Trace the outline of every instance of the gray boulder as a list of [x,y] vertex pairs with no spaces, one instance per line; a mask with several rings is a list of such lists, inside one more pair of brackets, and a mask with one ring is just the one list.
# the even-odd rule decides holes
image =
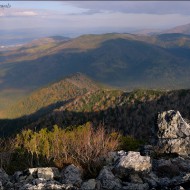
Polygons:
[[111,165],[115,164],[115,162],[123,156],[127,154],[124,150],[119,150],[121,151],[113,151],[108,153],[105,158],[106,164],[107,165]]
[[42,178],[47,180],[56,179],[60,178],[60,174],[58,169],[54,167],[41,167],[39,168],[30,168],[25,171],[24,172],[25,175],[28,176],[32,176],[34,178]]
[[61,182],[64,184],[73,184],[74,186],[81,187],[82,181],[82,174],[81,170],[72,164],[72,165],[67,166],[66,168],[62,170],[61,175]]
[[161,153],[176,153],[179,155],[186,155],[190,154],[190,125],[184,120],[179,112],[180,111],[169,110],[171,111],[166,111],[158,114],[158,118],[157,122],[158,126],[156,137],[158,139],[157,141],[157,145]]
[[190,136],[190,127],[185,120],[184,120],[179,112],[180,111],[169,110],[171,111],[166,111],[159,114],[158,117],[158,127],[159,129],[157,134],[158,136],[158,138],[171,139],[175,139],[180,137],[181,138],[185,138]]
[[0,178],[1,186],[2,186],[8,182],[9,182],[9,177],[3,169],[0,169]]
[[136,173],[133,173],[129,174],[129,181],[132,183],[137,183],[142,184],[143,182],[143,181],[140,176]]
[[48,167],[44,168],[38,168],[37,173],[38,178],[43,178],[47,180],[55,179],[59,179],[60,178],[60,174],[58,169],[54,167]]
[[107,165],[111,165],[109,166],[113,165],[118,158],[118,156],[117,152],[109,152],[104,159],[105,159],[105,164]]
[[104,166],[102,170],[101,170],[97,179],[100,180],[101,186],[102,189],[109,190],[118,190],[122,188],[120,187],[122,187],[119,179],[115,177],[109,167]]
[[155,173],[151,172],[145,175],[143,175],[143,180],[146,184],[147,182],[151,188],[156,188],[159,184],[159,179],[157,175]]
[[185,172],[189,173],[190,171],[190,159],[188,158],[179,157],[171,159],[172,163],[178,167],[180,172]]
[[[22,180],[23,176],[23,172],[21,171],[16,171],[12,177],[12,180],[10,181],[14,182],[18,182]],[[26,177],[27,176],[24,176],[24,180]]]
[[96,190],[100,188],[97,187],[97,183],[95,179],[89,179],[88,181],[84,182],[83,183],[81,187],[81,190]]
[[141,156],[139,152],[137,152],[129,151],[127,155],[122,156],[118,162],[115,167],[116,174],[122,178],[123,177],[127,175],[132,172],[148,172],[150,171],[152,166],[150,157],[148,156]]
[[70,189],[74,190],[78,188],[74,188],[73,185],[69,184],[62,184],[54,180],[46,180],[42,178],[41,179],[39,178],[40,179],[35,179],[31,182],[33,183],[26,183],[22,185],[16,187],[15,189],[22,190],[64,190],[68,189],[66,190],[72,190]]
[[167,177],[172,178],[172,177],[180,175],[180,171],[178,165],[177,165],[173,163],[172,164],[172,159],[164,160],[166,159],[159,159],[158,161],[157,159],[156,165],[157,165],[155,169],[158,176],[161,177]]
[[3,190],[4,189],[3,186],[2,182],[0,180],[0,190]]

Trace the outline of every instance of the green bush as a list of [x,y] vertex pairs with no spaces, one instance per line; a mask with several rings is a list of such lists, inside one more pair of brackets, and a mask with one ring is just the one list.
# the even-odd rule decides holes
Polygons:
[[120,139],[120,146],[119,148],[126,151],[135,151],[139,150],[140,146],[144,144],[144,142],[140,140],[138,140],[131,136],[121,136]]

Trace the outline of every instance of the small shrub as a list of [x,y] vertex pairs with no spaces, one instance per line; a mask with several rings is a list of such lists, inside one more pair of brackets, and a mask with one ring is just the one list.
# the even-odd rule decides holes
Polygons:
[[73,159],[76,163],[78,165],[85,169],[85,171],[91,175],[96,175],[99,169],[103,163],[102,162],[102,157],[106,156],[108,152],[113,151],[117,149],[119,144],[119,134],[117,133],[106,134],[104,127],[99,127],[98,129],[94,130],[90,123],[88,123],[84,126],[81,126],[75,129],[68,135],[69,145],[68,153]]
[[144,144],[144,142],[140,140],[138,140],[131,136],[121,136],[120,139],[120,149],[127,151],[135,151],[139,150],[140,146]]

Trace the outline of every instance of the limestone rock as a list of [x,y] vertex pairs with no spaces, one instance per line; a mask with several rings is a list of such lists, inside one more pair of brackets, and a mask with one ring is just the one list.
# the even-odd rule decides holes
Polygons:
[[121,177],[125,176],[127,173],[134,172],[149,172],[151,169],[151,160],[149,156],[141,156],[139,152],[137,152],[129,151],[127,155],[126,156],[122,156],[119,161],[116,165],[115,168],[117,175],[119,175]]
[[35,179],[37,176],[37,172],[38,168],[28,168],[28,169],[23,172],[27,175],[31,175],[34,176]]
[[53,167],[42,167],[38,168],[30,168],[25,171],[24,170],[24,174],[28,176],[32,176],[34,178],[43,178],[47,180],[53,179],[57,179],[60,178],[60,174],[57,168]]
[[97,179],[100,180],[102,189],[110,190],[115,189],[113,190],[119,189],[117,190],[121,189],[121,184],[119,179],[114,176],[109,167],[103,166],[105,167],[101,170]]
[[182,117],[179,111],[169,110],[171,111],[166,111],[159,114],[158,117],[158,129],[159,129],[157,134],[158,136],[158,138],[164,138],[170,139],[181,138],[185,138],[189,136],[190,136],[190,127]]
[[97,187],[97,183],[95,179],[89,179],[88,181],[84,182],[83,183],[81,187],[81,190],[97,190],[98,188]]
[[160,139],[157,145],[158,145],[160,153],[175,153],[182,156],[186,156],[190,154],[190,137],[185,137],[187,138],[170,139]]
[[35,179],[31,182],[33,183],[26,183],[22,185],[18,186],[14,189],[23,190],[67,190],[65,189],[70,190],[75,190],[78,188],[74,188],[70,183],[70,185],[64,184],[62,184],[54,180],[46,180],[42,178],[41,179],[39,178],[40,179]]
[[157,144],[161,153],[176,153],[180,155],[186,155],[190,154],[190,126],[182,117],[178,111],[170,110],[171,111],[166,111],[159,114],[158,115],[158,119],[157,123],[158,123],[157,135],[156,135],[158,139]]
[[43,178],[48,180],[53,179],[58,179],[60,176],[60,174],[57,168],[53,167],[48,167],[44,168],[38,168],[37,173],[38,178]]
[[80,187],[82,183],[82,174],[81,170],[72,164],[72,165],[67,166],[66,168],[62,170],[61,175],[61,180],[63,184],[73,184],[75,186]]

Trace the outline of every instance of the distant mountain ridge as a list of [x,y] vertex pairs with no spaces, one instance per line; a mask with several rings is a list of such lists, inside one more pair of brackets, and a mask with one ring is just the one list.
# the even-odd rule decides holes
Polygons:
[[178,26],[167,30],[165,30],[161,33],[179,33],[186,34],[190,34],[190,23],[187,24]]
[[189,74],[190,70],[190,57],[189,53],[190,47],[190,35],[182,34],[163,34],[147,36],[143,35],[112,33],[98,35],[83,35],[74,39],[70,39],[59,37],[53,37],[40,39],[10,51],[0,53],[0,90],[0,99],[7,104],[0,106],[3,110],[17,99],[21,99],[32,92],[50,84],[59,81],[65,77],[74,73],[79,72],[85,74],[94,80],[100,83],[119,88],[129,90],[139,88],[164,89],[173,89],[190,88],[189,82],[190,78]]

